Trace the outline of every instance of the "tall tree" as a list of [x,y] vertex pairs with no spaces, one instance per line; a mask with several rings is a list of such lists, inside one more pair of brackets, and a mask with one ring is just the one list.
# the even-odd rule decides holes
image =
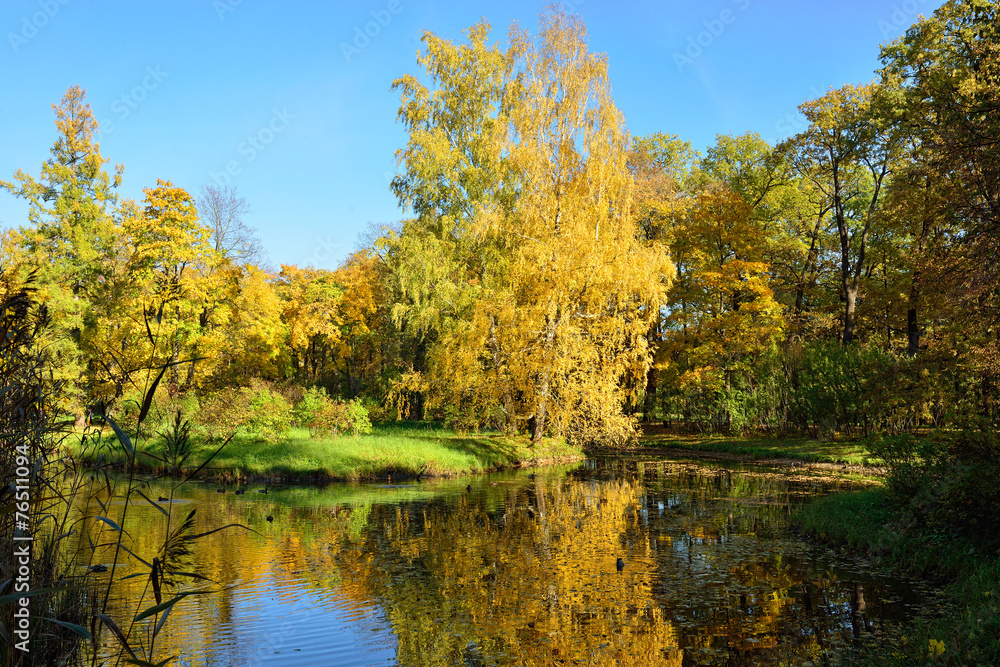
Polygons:
[[[95,352],[120,361],[120,379],[126,381],[134,369],[173,364],[168,375],[172,392],[194,388],[197,366],[191,362],[182,370],[181,363],[203,356],[200,348],[213,323],[206,314],[221,295],[222,277],[212,275],[221,261],[209,244],[210,230],[199,221],[193,198],[187,192],[168,181],[158,180],[156,188],[145,188],[142,206],[127,201],[121,208],[117,255],[122,258],[108,290],[116,296],[113,307],[101,320],[102,327],[93,335]],[[202,366],[207,374],[215,360],[206,359]]]
[[925,296],[933,298],[939,314],[932,320],[952,327],[937,327],[940,334],[950,337],[952,350],[965,349],[958,383],[976,387],[977,398],[969,402],[978,416],[1000,415],[997,388],[1000,384],[1000,340],[995,336],[1000,319],[1000,139],[1000,6],[993,0],[950,0],[937,9],[931,18],[919,21],[901,38],[883,47],[881,73],[887,85],[899,87],[892,119],[912,138],[915,148],[905,174],[909,195],[902,199],[913,218],[913,235],[924,260],[914,265],[908,322],[911,351],[919,349],[919,327],[916,310]]
[[245,218],[251,211],[251,207],[235,187],[210,184],[203,187],[197,202],[200,216],[203,222],[211,231],[211,242],[215,251],[235,264],[247,264],[262,265],[266,259],[266,251],[252,228],[246,223]]
[[[587,51],[582,22],[555,9],[543,15],[537,39],[513,27],[507,52],[485,48],[487,25],[469,30],[471,45],[457,48],[428,33],[422,59],[437,87],[433,92],[408,77],[400,115],[410,132],[410,144],[400,155],[410,192],[424,192],[430,205],[414,204],[417,220],[404,226],[395,263],[401,284],[419,286],[404,293],[429,294],[448,306],[449,320],[438,319],[439,337],[432,352],[432,385],[454,410],[470,407],[461,417],[496,418],[510,428],[529,428],[536,443],[547,431],[577,436],[590,429],[623,435],[630,426],[621,413],[627,378],[644,378],[650,360],[645,337],[673,272],[664,248],[643,241],[631,213],[632,179],[628,167],[629,140],[620,111],[611,102],[606,60]],[[451,275],[460,277],[462,289],[452,289],[432,267],[439,247],[451,248]],[[441,176],[458,164],[466,170],[459,189]],[[415,298],[398,310],[404,316],[419,316]],[[479,100],[466,101],[471,88],[487,85]],[[484,81],[475,74],[485,66],[491,74]]]
[[275,282],[275,288],[282,302],[283,318],[288,330],[288,342],[293,373],[299,380],[311,383],[323,380],[331,375],[341,337],[341,325],[340,304],[344,293],[333,272],[306,267],[301,269],[293,265],[282,265],[282,269]]
[[29,224],[18,231],[16,242],[22,249],[17,258],[37,274],[39,297],[49,310],[53,323],[50,351],[53,357],[55,376],[66,383],[62,409],[76,413],[81,419],[86,380],[86,356],[81,348],[81,335],[94,317],[94,309],[100,305],[106,270],[104,266],[114,239],[113,211],[117,200],[114,190],[120,183],[122,167],[117,166],[113,177],[105,170],[106,163],[95,140],[97,124],[82,87],[70,87],[58,105],[54,105],[58,138],[51,150],[51,156],[43,165],[38,179],[19,169],[11,181],[0,181],[0,187],[29,202]]
[[869,241],[882,199],[883,187],[896,164],[901,150],[901,133],[877,111],[877,106],[884,103],[884,92],[874,84],[858,86],[848,85],[800,106],[800,110],[810,122],[808,129],[791,140],[797,151],[797,164],[803,175],[810,180],[829,202],[839,236],[841,295],[844,301],[841,341],[846,346],[856,338],[856,306],[865,270]]
[[[635,185],[633,200],[633,215],[643,237],[648,241],[670,247],[678,231],[683,228],[696,199],[698,187],[705,178],[698,167],[702,155],[678,136],[658,132],[646,136],[633,138],[630,165]],[[656,409],[658,389],[661,385],[659,364],[653,363],[647,372],[642,408],[644,421],[651,420]],[[647,338],[649,348],[657,352],[661,349],[667,326],[661,311],[651,326]],[[672,256],[678,276],[684,273],[683,258],[672,251]]]

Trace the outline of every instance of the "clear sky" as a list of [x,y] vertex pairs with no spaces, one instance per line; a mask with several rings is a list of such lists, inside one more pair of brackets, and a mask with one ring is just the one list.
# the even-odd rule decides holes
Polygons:
[[[415,58],[423,30],[461,41],[463,30],[483,17],[492,24],[495,38],[504,39],[513,20],[535,32],[542,1],[358,0],[351,2],[228,0],[2,0],[0,12],[0,178],[8,179],[20,167],[37,176],[56,137],[52,107],[72,84],[83,86],[102,129],[100,140],[103,156],[126,167],[120,194],[137,199],[160,177],[197,194],[205,183],[230,181],[254,209],[247,222],[256,228],[273,264],[294,264],[333,269],[352,251],[369,223],[399,220],[403,215],[387,185],[396,167],[394,153],[407,139],[396,119],[399,95],[390,89],[393,79],[407,73],[420,74]],[[567,0],[565,6],[581,15],[588,29],[590,50],[608,54],[613,95],[634,136],[659,131],[678,134],[703,150],[718,135],[756,131],[771,142],[805,128],[795,107],[833,87],[872,79],[880,44],[901,35],[919,14],[931,15],[940,0],[684,0],[653,1]],[[25,225],[27,205],[0,192],[0,227]]]

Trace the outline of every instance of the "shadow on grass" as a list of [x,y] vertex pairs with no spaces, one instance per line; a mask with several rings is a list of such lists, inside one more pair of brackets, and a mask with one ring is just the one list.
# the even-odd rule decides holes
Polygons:
[[499,435],[483,436],[467,435],[463,436],[459,435],[440,442],[441,446],[448,450],[473,456],[485,467],[490,467],[507,463],[514,463],[520,460],[518,456],[520,449],[515,442]]
[[864,464],[867,454],[865,448],[856,441],[840,440],[815,440],[804,438],[735,437],[658,434],[645,436],[640,441],[647,447],[660,448],[673,448],[698,451],[716,452],[755,458],[788,459],[823,463]]

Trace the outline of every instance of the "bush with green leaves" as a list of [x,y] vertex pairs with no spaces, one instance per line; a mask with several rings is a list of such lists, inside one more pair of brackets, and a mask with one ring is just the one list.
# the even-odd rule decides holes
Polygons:
[[179,410],[185,420],[193,420],[199,414],[199,402],[197,396],[192,392],[170,395],[168,388],[162,382],[153,394],[148,412],[140,424],[138,420],[145,394],[143,387],[132,387],[119,397],[110,411],[110,415],[120,427],[133,436],[140,439],[148,438],[162,430],[169,427],[175,414]]
[[866,445],[871,455],[882,460],[888,469],[886,484],[890,497],[905,508],[904,521],[939,534],[946,538],[961,537],[981,546],[986,553],[993,553],[1000,545],[1000,486],[996,481],[1000,476],[1000,437],[992,424],[966,424],[957,431],[939,432],[933,437],[918,438],[911,435],[875,435],[866,439]]
[[314,419],[318,411],[322,409],[324,405],[330,401],[325,389],[318,386],[307,388],[303,393],[301,399],[296,403],[292,413],[294,421],[298,425],[303,425],[308,426]]
[[795,419],[801,427],[818,435],[827,432],[860,430],[863,435],[879,431],[898,433],[910,426],[916,413],[907,397],[898,391],[909,369],[905,360],[874,345],[853,344],[843,348],[834,340],[806,346],[793,378],[794,392],[791,407]]
[[270,383],[253,379],[248,387],[226,388],[209,395],[204,399],[198,420],[200,425],[211,439],[220,440],[235,435],[242,435],[270,442],[282,441],[288,437],[292,419],[292,406],[282,394],[272,390]]
[[371,396],[359,396],[356,400],[362,405],[367,412],[370,422],[375,423],[381,423],[395,420],[395,411],[389,410],[382,402]]
[[372,432],[372,426],[366,409],[360,401],[351,401],[345,402],[335,401],[324,395],[318,408],[313,412],[311,420],[306,423],[312,437],[334,436],[346,433],[350,433],[354,435],[368,434]]
[[288,438],[292,419],[292,406],[282,394],[272,389],[270,385],[262,381],[254,381],[247,389],[246,395],[249,399],[250,419],[246,426],[246,434],[268,441],[280,441]]

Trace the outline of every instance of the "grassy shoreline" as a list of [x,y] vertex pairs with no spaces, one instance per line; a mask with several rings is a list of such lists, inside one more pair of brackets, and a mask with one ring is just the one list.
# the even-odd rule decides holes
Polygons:
[[658,426],[644,427],[639,443],[641,450],[652,452],[686,452],[693,455],[703,455],[709,458],[728,458],[734,460],[750,460],[760,462],[781,462],[841,465],[870,468],[866,450],[854,439],[835,439],[819,440],[801,437],[694,435],[677,434]]
[[[498,433],[466,434],[447,429],[439,424],[424,422],[406,422],[376,426],[373,434],[312,439],[305,428],[293,428],[288,439],[274,444],[236,436],[195,478],[227,483],[244,480],[295,483],[374,480],[476,474],[504,469],[579,461],[590,455],[634,453],[818,467],[850,468],[853,472],[878,473],[878,469],[868,464],[863,448],[855,442],[836,440],[820,441],[803,438],[745,437],[673,434],[657,427],[647,428],[635,446],[626,450],[586,449],[572,446],[557,438],[547,438],[533,448],[527,436],[509,436]],[[102,463],[116,469],[124,468],[128,459],[110,430],[105,430],[99,447],[82,448],[79,434],[68,438],[63,448],[74,459],[91,467]],[[162,461],[165,449],[160,437],[137,442],[136,471],[149,474],[172,472]],[[218,446],[197,440],[192,454],[182,469],[194,471]]]
[[[199,473],[195,478],[226,483],[256,481],[276,483],[353,481],[466,475],[526,466],[539,466],[585,459],[584,451],[559,439],[547,438],[533,447],[527,437],[513,437],[497,433],[465,434],[447,430],[438,425],[422,423],[405,423],[376,427],[371,435],[347,435],[331,438],[310,438],[307,429],[293,428],[288,440],[266,444],[254,439],[235,437]],[[88,466],[102,464],[124,469],[128,459],[122,447],[110,432],[105,432],[99,446],[82,447],[80,436],[68,438],[63,448],[72,458]],[[136,472],[153,474],[176,472],[155,457],[163,458],[165,449],[161,438],[137,442]],[[190,458],[184,463],[182,471],[192,471],[202,464],[219,446],[197,441]]]
[[[966,540],[952,539],[906,521],[905,509],[892,501],[886,488],[880,485],[866,490],[840,492],[817,499],[801,508],[793,518],[793,524],[805,537],[866,556],[882,567],[937,579],[946,584],[940,601],[944,605],[939,614],[914,619],[911,632],[899,643],[880,645],[864,658],[866,664],[880,667],[911,665],[1000,665],[1000,554],[984,553]],[[639,444],[643,452],[702,458],[799,465],[821,468],[848,468],[880,479],[886,470],[872,465],[864,447],[857,442],[839,439],[824,441],[791,438],[694,436],[677,435],[655,427],[647,430]]]
[[870,558],[880,565],[947,581],[942,595],[947,607],[936,617],[915,619],[911,631],[901,644],[883,647],[868,659],[870,665],[1000,665],[1000,561],[996,554],[984,554],[965,540],[951,539],[914,526],[907,527],[903,517],[903,510],[892,503],[885,488],[877,488],[861,491],[843,492],[820,498],[805,506],[793,518],[793,522],[809,538],[840,546]]

